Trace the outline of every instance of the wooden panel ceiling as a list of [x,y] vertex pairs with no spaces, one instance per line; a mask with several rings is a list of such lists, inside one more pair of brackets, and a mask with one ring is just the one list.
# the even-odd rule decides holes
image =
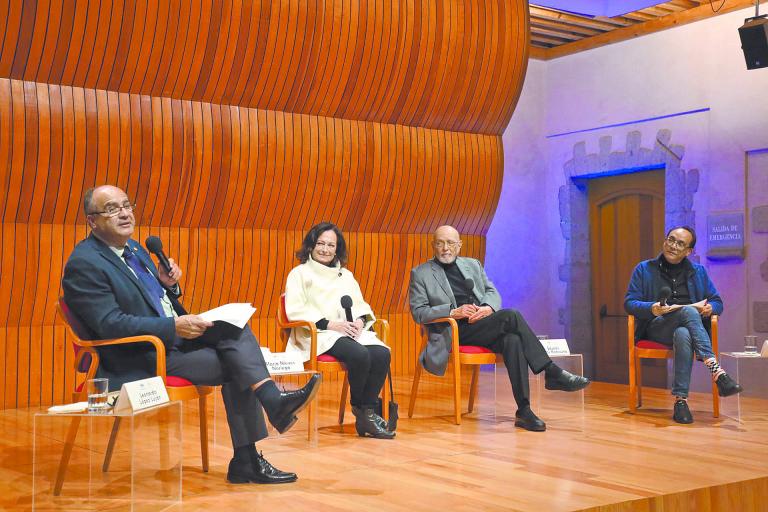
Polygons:
[[[660,3],[654,6],[614,17],[595,16],[590,17],[540,6],[533,3],[529,4],[531,40],[530,54],[532,58],[547,60],[644,35],[754,5],[754,0],[674,0]],[[762,4],[768,0],[759,0]]]

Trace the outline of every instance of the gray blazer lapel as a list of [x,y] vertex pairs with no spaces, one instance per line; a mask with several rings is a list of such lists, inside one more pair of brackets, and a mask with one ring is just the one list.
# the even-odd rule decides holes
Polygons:
[[439,264],[434,261],[430,262],[434,279],[449,299],[452,305],[456,305],[456,300],[449,283],[445,272]]

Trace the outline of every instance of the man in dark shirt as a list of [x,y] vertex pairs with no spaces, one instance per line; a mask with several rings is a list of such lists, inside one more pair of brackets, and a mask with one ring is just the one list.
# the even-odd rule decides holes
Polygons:
[[553,363],[536,336],[518,311],[511,309],[501,309],[501,297],[477,259],[457,257],[462,246],[458,231],[450,226],[442,226],[436,230],[433,242],[434,258],[412,270],[409,291],[411,313],[416,322],[425,325],[430,335],[427,346],[420,356],[420,363],[433,374],[442,375],[447,365],[451,341],[451,331],[446,323],[429,323],[440,318],[450,317],[458,321],[460,345],[484,346],[503,356],[518,407],[515,425],[528,430],[543,432],[546,428],[545,423],[534,414],[530,408],[528,378],[528,367],[535,373],[545,371],[545,388],[574,392],[589,385],[589,379],[566,372]]
[[[685,424],[692,423],[693,419],[687,401],[694,353],[709,368],[721,396],[730,396],[743,390],[720,366],[713,351],[709,331],[711,314],[720,315],[723,310],[722,300],[703,266],[691,262],[688,258],[695,246],[696,238],[693,228],[684,226],[671,229],[665,238],[662,253],[656,258],[642,262],[634,269],[625,299],[625,308],[628,313],[637,317],[635,336],[636,340],[644,338],[673,347],[674,351],[674,383],[671,391],[675,399],[673,420]],[[668,298],[661,299],[663,288],[668,288]]]

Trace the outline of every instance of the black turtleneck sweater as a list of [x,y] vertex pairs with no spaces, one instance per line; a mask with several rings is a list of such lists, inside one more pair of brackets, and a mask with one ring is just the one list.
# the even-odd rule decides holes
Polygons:
[[461,273],[455,261],[449,264],[444,264],[436,259],[435,260],[444,270],[455,298],[457,306],[461,306],[467,304],[474,304],[479,305],[476,300],[472,291],[467,288],[466,283],[466,279]]
[[672,264],[667,261],[662,253],[659,257],[659,263],[661,272],[661,276],[667,283],[672,291],[672,295],[668,301],[668,305],[683,305],[692,304],[687,284],[687,278],[691,265],[687,258],[683,259],[679,264]]

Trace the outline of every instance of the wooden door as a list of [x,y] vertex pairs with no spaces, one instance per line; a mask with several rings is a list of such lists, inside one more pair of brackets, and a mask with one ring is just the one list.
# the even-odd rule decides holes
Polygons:
[[[589,180],[588,188],[590,213],[591,272],[592,278],[592,314],[595,349],[595,379],[603,382],[628,383],[627,321],[623,303],[632,269],[642,260],[654,257],[660,252],[664,234],[664,169]],[[659,387],[666,387],[666,366],[663,361],[650,361],[644,363],[643,384]]]

